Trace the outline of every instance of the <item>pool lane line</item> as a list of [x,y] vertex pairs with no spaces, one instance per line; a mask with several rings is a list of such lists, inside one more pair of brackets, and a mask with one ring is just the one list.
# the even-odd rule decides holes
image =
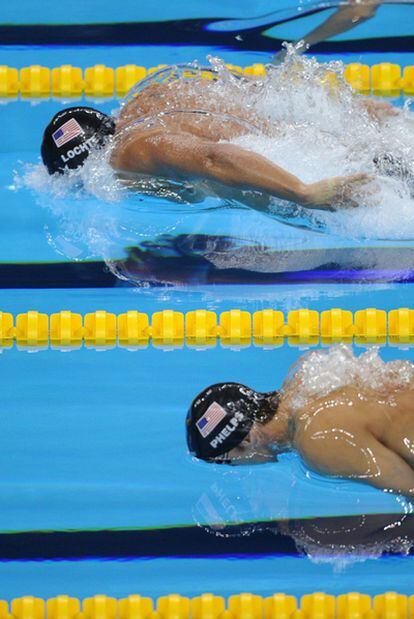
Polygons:
[[[0,25],[0,37],[3,45],[11,44],[32,45],[53,45],[57,44],[74,45],[128,45],[133,44],[156,45],[161,44],[198,45],[228,45],[242,48],[244,40],[235,39],[234,31],[219,26],[226,23],[231,24],[235,18],[197,18],[159,21],[76,24],[6,24]],[[255,35],[264,40],[269,38],[261,36],[263,30],[294,21],[327,11],[331,7],[319,7],[305,10],[285,18],[277,19],[274,14],[269,14],[267,22],[243,28],[244,35],[250,38]],[[281,46],[282,40],[272,39]],[[243,23],[248,23],[249,19],[244,19]]]
[[[314,269],[286,271],[269,273],[240,268],[219,269],[203,260],[198,261],[192,257],[183,257],[180,261],[161,258],[155,259],[149,269],[144,265],[134,265],[133,269],[127,268],[127,280],[121,280],[109,270],[104,262],[73,263],[69,262],[34,264],[0,264],[0,289],[68,289],[91,288],[135,287],[143,284],[155,287],[189,285],[193,286],[213,284],[217,285],[240,284],[260,285],[318,283],[334,284],[375,283],[414,283],[414,269],[384,269],[344,268],[340,265],[331,264],[329,268],[318,267]],[[124,267],[120,263],[121,273]]]
[[[195,44],[199,45],[207,36],[209,45],[212,34],[219,44],[222,40],[220,34],[226,42],[229,32],[233,38],[235,31],[261,32],[270,28],[293,22],[321,13],[331,10],[331,6],[308,8],[301,7],[300,13],[296,12],[289,16],[277,19],[278,10],[253,18],[188,18],[159,21],[147,21],[141,22],[135,21],[111,23],[110,22],[77,24],[6,24],[0,25],[0,32],[2,36],[2,44],[16,44],[12,41],[17,41],[21,44],[52,45],[47,36],[47,30],[59,33],[59,41],[73,41],[74,45],[93,44],[120,44],[141,43],[149,39],[150,43],[155,39],[159,38],[161,43]],[[33,32],[36,37],[36,43],[31,43],[30,36]],[[80,36],[86,38],[80,42]],[[236,23],[236,29],[231,27]]]
[[414,556],[414,515],[394,514],[363,514],[352,516],[338,516],[257,522],[238,524],[200,524],[196,526],[179,526],[153,529],[115,530],[35,531],[0,534],[0,561],[116,559],[185,558],[193,557],[206,558],[220,558],[229,557],[246,558],[280,556],[305,557],[308,551],[314,556],[332,554],[369,554],[375,552],[376,556]]
[[121,282],[114,274],[110,272],[106,264],[102,261],[83,262],[56,262],[34,263],[0,263],[0,289],[32,289],[87,288],[112,288]]
[[[235,32],[231,31],[211,30],[212,19],[171,20],[160,22],[136,22],[112,24],[50,24],[18,25],[8,24],[0,25],[0,39],[3,45],[34,45],[38,46],[65,45],[70,46],[99,45],[143,45],[218,46],[236,50],[252,50],[273,53],[281,48],[285,39],[274,38],[264,33],[273,27],[292,19],[271,21],[265,25],[244,29],[242,37],[235,37]],[[320,42],[311,48],[311,54],[362,53],[367,52],[388,52],[401,53],[414,51],[414,36],[395,36]]]

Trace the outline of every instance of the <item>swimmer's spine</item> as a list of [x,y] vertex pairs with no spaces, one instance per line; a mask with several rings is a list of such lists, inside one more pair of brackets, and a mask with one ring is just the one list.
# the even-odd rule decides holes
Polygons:
[[[103,64],[97,64],[84,70],[68,64],[53,68],[37,65],[32,65],[18,69],[0,64],[0,98],[15,98],[20,95],[23,99],[52,97],[67,99],[80,98],[84,96],[91,98],[111,98],[115,96],[123,97],[135,84],[145,77],[167,66],[163,65],[147,68],[133,64],[124,65],[114,69]],[[344,76],[348,83],[359,93],[396,97],[402,94],[414,95],[414,66],[401,67],[397,64],[385,62],[370,66],[353,62],[345,67]],[[258,63],[245,67],[226,65],[230,70],[240,74],[260,77],[266,75],[266,66]],[[325,81],[333,87],[337,81],[337,75],[332,72],[327,72]],[[191,77],[199,73],[188,70],[186,77]],[[202,77],[212,76],[207,72],[202,72]]]
[[400,308],[388,312],[373,308],[362,309],[354,313],[337,308],[320,312],[308,309],[293,310],[285,315],[281,310],[265,309],[252,313],[238,308],[218,313],[204,309],[198,309],[184,313],[173,310],[156,311],[151,316],[133,309],[119,315],[102,310],[83,315],[66,310],[48,315],[34,310],[14,316],[10,313],[0,311],[0,349],[11,348],[15,343],[21,349],[32,350],[50,347],[64,350],[85,347],[94,349],[120,347],[132,350],[146,348],[149,344],[166,349],[181,347],[185,344],[193,348],[207,348],[215,346],[219,342],[223,347],[240,348],[252,345],[264,348],[276,348],[286,343],[295,346],[331,345],[337,343],[355,343],[359,345],[387,344],[403,346],[414,343],[414,309]]
[[254,619],[312,619],[348,619],[369,617],[373,619],[382,619],[386,617],[397,619],[405,619],[412,616],[414,605],[414,597],[392,592],[371,596],[358,593],[346,593],[336,597],[322,593],[304,594],[299,603],[296,597],[282,593],[277,593],[267,597],[246,593],[229,596],[227,600],[223,597],[208,593],[192,598],[174,594],[160,597],[154,602],[152,598],[133,595],[123,599],[117,599],[103,595],[98,595],[81,600],[63,595],[46,600],[30,596],[13,599],[10,604],[0,600],[0,619],[241,619],[245,618]]

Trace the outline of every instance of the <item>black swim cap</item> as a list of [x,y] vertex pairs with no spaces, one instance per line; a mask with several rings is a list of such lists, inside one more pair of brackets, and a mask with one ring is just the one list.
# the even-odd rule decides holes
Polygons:
[[45,130],[41,147],[41,153],[42,159],[50,174],[63,173],[66,168],[75,169],[83,165],[92,148],[101,147],[105,144],[106,138],[115,133],[115,123],[111,117],[93,108],[79,106],[62,110],[55,115]]
[[187,441],[190,452],[200,459],[207,460],[213,460],[235,448],[247,437],[255,420],[264,423],[274,415],[278,399],[277,392],[265,393],[260,393],[238,383],[220,383],[211,386],[199,394],[191,404],[186,421]]

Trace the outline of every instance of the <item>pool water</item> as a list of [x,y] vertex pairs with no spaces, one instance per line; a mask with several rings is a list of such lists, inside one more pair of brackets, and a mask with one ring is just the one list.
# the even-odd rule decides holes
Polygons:
[[[210,383],[226,380],[240,381],[262,391],[280,387],[288,368],[305,350],[287,346],[269,351],[253,347],[237,350],[219,348],[201,351],[186,348],[167,351],[153,348],[132,352],[120,349],[104,351],[82,350],[65,353],[57,351],[24,352],[15,348],[2,352],[2,418],[0,487],[2,491],[0,569],[5,597],[26,594],[50,596],[62,591],[82,597],[100,591],[121,596],[137,589],[153,596],[173,591],[195,595],[207,589],[224,595],[243,588],[264,595],[278,589],[300,594],[322,588],[332,594],[354,589],[373,594],[384,588],[408,593],[411,585],[410,573],[411,507],[406,501],[355,482],[329,480],[307,472],[297,455],[287,454],[276,464],[236,468],[195,462],[186,450],[183,419],[194,395]],[[313,287],[280,286],[274,291],[257,286],[220,288],[200,287],[178,291],[120,289],[103,291],[32,290],[30,306],[50,313],[66,306],[83,314],[100,306],[118,314],[132,306],[149,313],[170,307],[183,311],[206,306],[219,312],[242,304],[249,311],[275,306],[284,310],[310,306],[319,311],[336,305],[348,309],[372,305],[386,310],[411,302],[411,286],[373,286],[369,292],[362,286],[344,285],[317,290]],[[3,292],[1,307],[16,314],[28,307],[28,290]],[[380,353],[385,360],[400,358],[414,361],[411,349],[385,348]],[[398,522],[397,533],[389,526]]]
[[[287,345],[271,351],[253,347],[237,350],[215,347],[209,350],[90,350],[25,352],[14,348],[1,352],[2,431],[0,435],[0,562],[1,598],[8,599],[21,595],[52,596],[64,592],[81,598],[100,592],[121,597],[137,591],[153,597],[173,592],[194,596],[207,590],[225,595],[244,590],[265,595],[279,590],[298,595],[322,589],[334,595],[352,590],[373,594],[392,589],[411,594],[413,527],[412,506],[405,500],[350,481],[329,480],[308,472],[295,454],[285,454],[278,463],[254,467],[225,467],[196,462],[186,451],[184,425],[186,411],[195,394],[208,384],[225,380],[238,381],[264,391],[280,386],[288,369],[304,351]],[[411,279],[412,271],[412,241],[360,241],[298,228],[247,209],[220,209],[210,203],[197,213],[148,198],[134,206],[87,198],[51,197],[19,183],[25,164],[39,162],[38,147],[45,122],[63,105],[61,101],[9,101],[1,107],[3,137],[0,146],[0,191],[3,225],[0,229],[0,267],[1,311],[17,314],[33,308],[50,314],[67,308],[82,313],[103,309],[117,313],[136,308],[148,314],[168,308],[184,312],[201,307],[220,312],[238,306],[251,312],[273,306],[286,312],[306,306],[319,311],[336,307],[352,310],[371,307],[387,310],[414,305],[413,286],[386,282]],[[268,61],[270,50],[238,49],[227,44],[179,44],[67,46],[20,45],[21,30],[11,28],[4,33],[15,43],[0,48],[0,63],[18,67],[30,64],[90,66],[98,62],[114,66],[135,62],[144,66],[189,61],[213,53],[238,66]],[[252,16],[250,3],[197,3],[165,5],[164,19],[206,18],[212,33],[230,28],[221,18],[251,21],[270,11],[267,2],[259,2]],[[410,36],[409,5],[385,5],[378,11],[377,36],[385,39],[398,28],[401,37]],[[358,45],[351,52],[337,51],[333,57],[346,61],[414,63],[413,51],[362,50]],[[150,260],[134,270],[128,265],[126,282],[116,276],[126,268],[102,271],[104,265],[138,253],[135,245],[150,251]],[[23,2],[19,3],[26,25],[59,24],[69,17],[58,7],[41,19]],[[95,22],[95,2],[82,7],[76,2],[70,18],[75,24]],[[380,355],[386,360],[402,358],[414,362],[412,348],[383,347]],[[338,268],[361,272],[360,279],[380,279],[381,283],[366,285],[334,283],[348,278]],[[296,37],[295,22],[280,24],[276,33],[268,29],[265,39]],[[368,22],[336,41],[369,39],[372,26]],[[103,21],[130,20],[132,5],[121,2],[116,15],[107,12]],[[205,256],[215,238],[213,268],[201,262],[194,266],[194,255]],[[138,17],[145,23],[158,19],[149,2]],[[315,271],[329,280],[331,284],[312,283],[309,273]],[[20,24],[11,6],[6,7],[5,22]],[[107,113],[117,106],[117,101],[96,102]],[[308,14],[305,30],[314,24],[317,16]],[[332,57],[325,52],[317,55],[321,61]],[[293,9],[280,5],[278,10],[292,13]],[[240,22],[230,27],[243,31]]]

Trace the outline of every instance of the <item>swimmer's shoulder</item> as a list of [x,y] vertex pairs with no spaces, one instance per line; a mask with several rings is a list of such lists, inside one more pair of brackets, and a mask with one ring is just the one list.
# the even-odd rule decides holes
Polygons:
[[351,474],[355,464],[359,470],[363,465],[362,449],[374,438],[364,418],[364,406],[357,398],[357,391],[351,388],[341,388],[309,404],[301,413],[296,421],[296,429],[294,437],[294,446],[308,466],[320,473],[344,476]]
[[327,395],[320,397],[316,397],[308,402],[299,410],[295,414],[295,424],[296,432],[299,437],[324,431],[340,423],[342,427],[346,427],[358,425],[362,427],[361,420],[360,411],[363,405],[359,398],[357,389],[351,386],[345,386],[331,392]]
[[150,138],[154,138],[159,134],[164,132],[160,129],[154,129],[144,130],[139,128],[130,131],[125,135],[119,134],[111,153],[110,162],[112,167],[118,171],[125,171],[141,173],[149,173],[153,172],[150,157],[148,141]]
[[410,384],[394,393],[392,398],[396,404],[396,409],[399,409],[404,412],[414,416],[414,385]]
[[132,98],[121,107],[117,121],[117,129],[120,130],[135,122],[144,116],[151,115],[154,111],[158,111],[154,107],[154,98],[160,99],[166,91],[166,85],[160,84],[151,84]]

